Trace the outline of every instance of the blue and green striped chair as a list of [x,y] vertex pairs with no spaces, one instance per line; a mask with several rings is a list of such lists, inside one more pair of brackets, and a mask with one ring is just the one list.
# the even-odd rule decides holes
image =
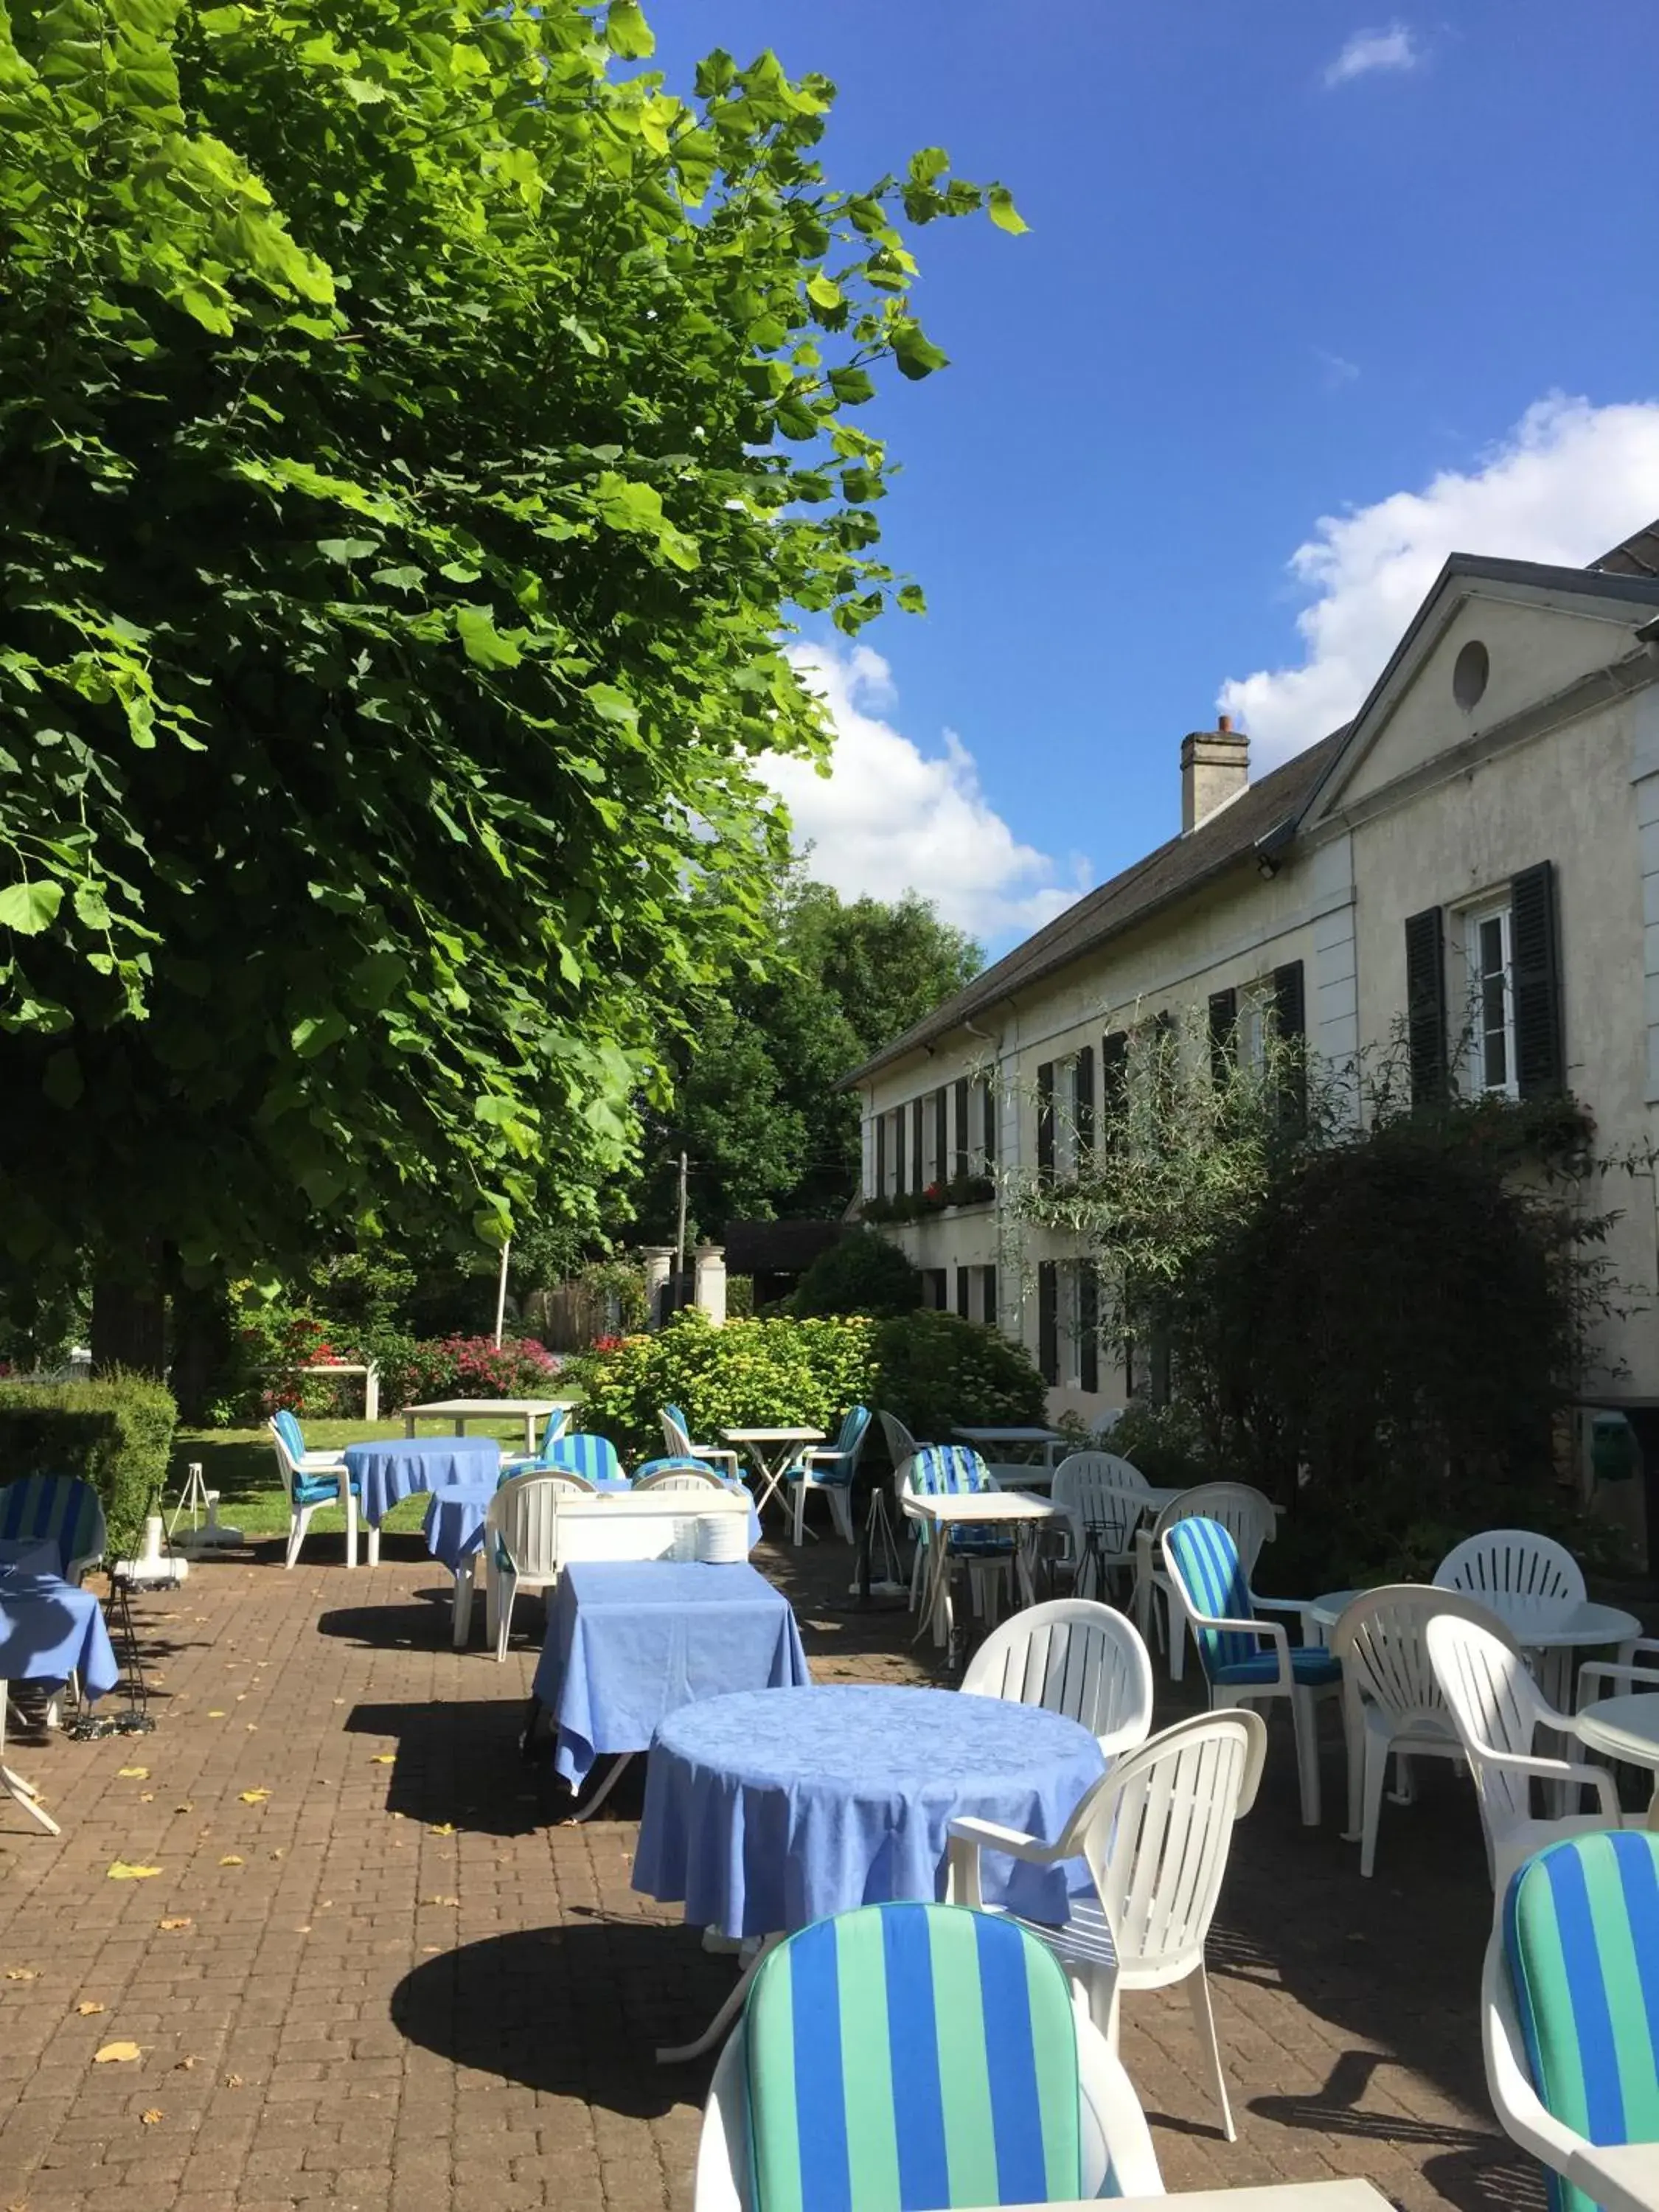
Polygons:
[[805,1534],[804,1516],[806,1495],[811,1489],[824,1490],[836,1528],[849,1544],[856,1541],[852,1518],[852,1493],[871,1421],[870,1411],[862,1405],[855,1405],[846,1413],[834,1444],[805,1451],[785,1478],[786,1488],[793,1494],[793,1543],[799,1547]]
[[572,1411],[569,1406],[556,1407],[547,1419],[537,1454],[530,1455],[522,1455],[502,1460],[501,1468],[503,1478],[531,1468],[548,1464],[548,1455],[553,1446],[565,1436]]
[[523,1468],[519,1472],[573,1472],[592,1482],[622,1480],[623,1468],[615,1446],[605,1437],[585,1432],[571,1432],[558,1437],[543,1454],[533,1468]]
[[1310,1601],[1255,1597],[1250,1589],[1233,1536],[1220,1522],[1201,1516],[1180,1520],[1164,1529],[1161,1541],[1171,1591],[1192,1634],[1209,1689],[1211,1707],[1252,1707],[1276,1698],[1289,1699],[1295,1732],[1303,1821],[1317,1826],[1321,1816],[1317,1703],[1340,1697],[1341,1664],[1322,1644],[1291,1647],[1284,1626],[1256,1618],[1261,1607],[1302,1613]]
[[1524,1860],[1510,1880],[1488,1945],[1483,1982],[1483,2036],[1488,2088],[1498,2118],[1508,2134],[1546,2164],[1553,2212],[1594,2212],[1600,2201],[1590,2163],[1597,2148],[1650,2146],[1645,2171],[1659,2172],[1659,1836],[1644,1830],[1613,1829],[1565,1838]]
[[946,2212],[946,2208],[1030,2205],[1093,2197],[1164,2193],[1149,2132],[1130,2082],[1046,1947],[1013,1920],[949,1905],[902,1902],[868,1905],[816,1923],[789,1937],[763,1959],[714,2077],[699,2152],[694,2212]]
[[105,1513],[96,1492],[89,1484],[78,1477],[34,1475],[16,1479],[0,1489],[0,1538],[40,1540],[54,1543],[58,1551],[60,1572],[65,1581],[78,1583],[86,1571],[102,1559],[106,1540]]

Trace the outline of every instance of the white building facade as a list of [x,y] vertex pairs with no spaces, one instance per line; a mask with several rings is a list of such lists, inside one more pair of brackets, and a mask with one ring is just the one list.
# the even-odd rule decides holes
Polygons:
[[928,1302],[996,1325],[1028,1346],[1050,1388],[1050,1410],[1097,1417],[1151,1379],[1100,1336],[1093,1269],[1064,1238],[1018,1220],[1011,1193],[1040,1170],[1065,1177],[1073,1146],[1101,1141],[1133,1036],[1159,1020],[1232,1032],[1242,1052],[1268,1028],[1297,1038],[1332,1071],[1407,1037],[1413,1081],[1534,1097],[1569,1090],[1595,1117],[1595,1152],[1631,1164],[1586,1179],[1583,1203],[1616,1216],[1607,1249],[1629,1310],[1603,1325],[1585,1388],[1659,1404],[1659,1224],[1649,1158],[1659,1146],[1659,525],[1584,570],[1454,555],[1353,722],[1258,782],[1249,781],[1247,740],[1224,725],[1182,742],[1182,834],[1079,902],[847,1079],[862,1097],[864,1201],[887,1228],[924,1274]]

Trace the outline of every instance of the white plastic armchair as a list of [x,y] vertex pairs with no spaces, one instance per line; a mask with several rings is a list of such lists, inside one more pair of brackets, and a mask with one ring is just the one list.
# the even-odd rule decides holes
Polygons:
[[671,1458],[702,1460],[720,1469],[732,1480],[739,1480],[739,1455],[729,1446],[693,1443],[680,1408],[670,1406],[662,1409],[660,1419],[665,1451]]
[[1109,1759],[1143,1743],[1150,1732],[1153,1710],[1153,1679],[1149,1655],[1132,1622],[1109,1606],[1085,1599],[1069,1598],[1030,1607],[1015,1614],[985,1638],[968,1665],[961,1691],[1045,1708],[1075,1720],[1097,1737]]
[[687,1464],[666,1468],[639,1477],[632,1486],[636,1492],[701,1492],[712,1489],[726,1492],[726,1486],[714,1471],[708,1466]]
[[1348,1820],[1344,1840],[1361,1842],[1361,1876],[1373,1875],[1382,1801],[1389,1757],[1395,1759],[1396,1785],[1392,1802],[1404,1805],[1413,1802],[1409,1759],[1419,1753],[1464,1762],[1466,1753],[1435,1676],[1425,1638],[1426,1624],[1438,1613],[1474,1621],[1510,1641],[1495,1617],[1464,1595],[1421,1584],[1397,1584],[1360,1593],[1343,1611],[1328,1636],[1329,1650],[1341,1665],[1348,1777]]
[[514,1604],[520,1589],[544,1589],[556,1583],[558,1573],[557,1504],[560,1490],[591,1492],[592,1486],[577,1476],[527,1474],[508,1479],[497,1489],[487,1509],[483,1550],[487,1561],[487,1634],[499,1663],[507,1658]]
[[[337,1452],[295,1449],[291,1438],[299,1433],[296,1426],[276,1417],[268,1423],[290,1513],[290,1522],[285,1557],[285,1567],[294,1568],[312,1517],[319,1507],[340,1504],[346,1515],[346,1566],[354,1570],[357,1564],[357,1500],[344,1458]],[[369,1562],[374,1565],[373,1545]]]
[[1051,1493],[1054,1504],[1067,1516],[1068,1559],[1074,1571],[1073,1594],[1079,1597],[1103,1597],[1111,1574],[1119,1571],[1135,1572],[1134,1533],[1150,1508],[1149,1485],[1130,1462],[1101,1449],[1070,1454],[1054,1473]]
[[[1150,2131],[1136,2093],[1121,2061],[1090,2018],[1081,1992],[1074,1990],[1082,2185],[1091,2200],[1109,2188],[1114,2197],[1161,2197],[1165,2192]],[[747,2056],[744,2027],[741,2021],[720,2052],[705,2105],[696,2167],[693,2212],[756,2212],[746,2080]]]
[[1098,1905],[1075,1899],[1064,1929],[1036,1929],[1087,1996],[1091,2015],[1115,2051],[1121,1992],[1185,1982],[1229,2142],[1236,2138],[1218,2048],[1205,1964],[1205,1946],[1218,1901],[1235,1824],[1255,1803],[1265,1757],[1266,1725],[1254,1711],[1233,1711],[1199,1715],[1176,1723],[1119,1758],[1109,1773],[1086,1793],[1054,1844],[977,1818],[957,1818],[949,1826],[950,1896],[957,1902],[981,1909],[981,1853],[992,1850],[1038,1865],[1085,1857],[1093,1880]]
[[1231,1481],[1201,1484],[1181,1493],[1163,1508],[1150,1528],[1144,1518],[1135,1537],[1134,1618],[1144,1641],[1150,1643],[1154,1624],[1155,1595],[1162,1595],[1168,1627],[1168,1652],[1171,1680],[1182,1680],[1185,1635],[1178,1608],[1170,1602],[1170,1585],[1162,1565],[1161,1539],[1165,1530],[1184,1517],[1200,1516],[1218,1521],[1233,1536],[1247,1582],[1253,1582],[1261,1548],[1277,1534],[1277,1516],[1270,1499],[1255,1487]]
[[1437,1587],[1464,1592],[1478,1599],[1485,1595],[1508,1596],[1565,1607],[1583,1602],[1587,1594],[1583,1573],[1576,1558],[1561,1543],[1543,1535],[1524,1530],[1498,1529],[1479,1534],[1457,1545],[1442,1560],[1432,1579]]
[[[1586,1761],[1533,1755],[1533,1743],[1540,1726],[1575,1738],[1576,1722],[1547,1704],[1514,1644],[1499,1627],[1442,1613],[1431,1619],[1425,1634],[1436,1677],[1469,1763],[1480,1802],[1492,1883],[1500,1898],[1521,1862],[1545,1845],[1569,1835],[1625,1826],[1610,1771]],[[1531,1811],[1531,1784],[1535,1781],[1590,1789],[1599,1808],[1592,1814],[1569,1814],[1555,1819],[1534,1818]]]

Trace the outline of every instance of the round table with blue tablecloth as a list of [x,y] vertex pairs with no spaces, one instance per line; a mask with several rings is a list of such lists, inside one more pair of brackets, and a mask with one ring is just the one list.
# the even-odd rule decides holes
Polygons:
[[[949,1821],[969,1814],[1049,1839],[1058,1835],[1082,1795],[1107,1769],[1097,1741],[1077,1723],[1045,1710],[957,1692],[878,1685],[840,1684],[738,1692],[687,1705],[665,1720],[652,1749],[632,1884],[662,1902],[684,1904],[686,1918],[733,1939],[766,1936],[872,1902],[944,1897]],[[985,1898],[1036,1920],[1062,1923],[1074,1869],[1042,1869],[987,1856]]]
[[76,1674],[82,1696],[88,1703],[114,1687],[119,1674],[100,1605],[93,1594],[69,1583],[55,1572],[41,1572],[22,1561],[0,1566],[0,1786],[43,1826],[54,1834],[58,1825],[38,1806],[36,1790],[4,1764],[6,1699],[9,1684],[25,1680],[56,1688]]
[[358,1491],[361,1515],[369,1531],[368,1556],[371,1565],[378,1559],[380,1523],[393,1504],[404,1497],[460,1485],[494,1485],[500,1471],[500,1446],[493,1438],[449,1436],[361,1443],[347,1447],[343,1455],[353,1485]]

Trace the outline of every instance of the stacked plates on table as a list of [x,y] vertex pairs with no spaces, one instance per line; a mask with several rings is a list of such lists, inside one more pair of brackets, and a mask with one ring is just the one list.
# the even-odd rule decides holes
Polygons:
[[701,1516],[697,1522],[696,1557],[702,1562],[711,1564],[741,1564],[748,1556],[748,1530],[746,1516],[733,1511]]

